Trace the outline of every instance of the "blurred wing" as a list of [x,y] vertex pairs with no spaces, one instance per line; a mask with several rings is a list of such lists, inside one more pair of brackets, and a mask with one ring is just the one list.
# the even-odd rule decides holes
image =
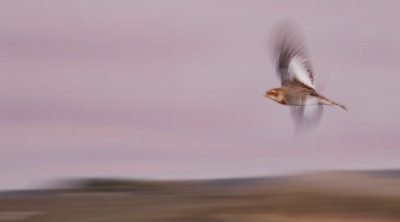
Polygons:
[[286,26],[282,26],[278,31],[274,41],[274,53],[277,60],[277,67],[278,75],[281,80],[281,84],[284,85],[289,81],[298,81],[314,89],[315,89],[314,82],[314,76],[311,63],[309,59],[307,54],[305,45],[303,40],[299,32],[296,32],[294,27],[287,23]]
[[291,112],[293,121],[295,125],[295,129],[297,134],[306,133],[316,127],[322,118],[323,114],[323,106],[321,105],[310,105],[308,106],[291,106]]
[[296,131],[296,133],[305,133],[312,129],[316,127],[322,118],[323,112],[323,106],[321,105],[314,105],[317,104],[319,99],[316,97],[308,97],[304,102],[304,106],[291,106],[291,110],[292,118],[294,122]]
[[293,57],[292,58],[289,63],[288,73],[283,74],[286,75],[293,79],[298,81],[314,89],[315,89],[314,82],[314,78],[313,73],[311,69],[310,63],[308,61],[306,57],[302,57],[301,55],[297,55]]

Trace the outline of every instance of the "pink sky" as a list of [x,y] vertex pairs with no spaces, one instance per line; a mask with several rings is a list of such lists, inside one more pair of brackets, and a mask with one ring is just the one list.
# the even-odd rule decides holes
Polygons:
[[[47,180],[77,177],[114,177],[160,179],[189,179],[277,175],[309,170],[340,169],[369,169],[400,168],[400,62],[400,2],[396,1],[138,1],[73,1],[57,2],[46,0],[31,1],[2,1],[0,7],[0,189],[15,189],[35,187]],[[295,137],[289,109],[261,96],[267,89],[280,87],[268,47],[268,40],[275,25],[284,18],[292,18],[302,30],[309,48],[317,82],[324,86],[322,94],[347,106],[349,112],[333,107],[326,107],[323,119],[318,128],[307,136]]]

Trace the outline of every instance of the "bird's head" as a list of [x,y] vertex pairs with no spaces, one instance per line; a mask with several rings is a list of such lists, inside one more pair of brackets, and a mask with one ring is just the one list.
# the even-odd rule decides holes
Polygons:
[[267,91],[264,95],[264,96],[273,100],[281,104],[287,105],[288,104],[285,93],[281,88],[274,88],[276,89],[271,89]]

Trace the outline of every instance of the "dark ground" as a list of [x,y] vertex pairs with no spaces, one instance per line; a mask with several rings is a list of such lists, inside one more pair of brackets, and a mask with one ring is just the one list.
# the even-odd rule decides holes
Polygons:
[[306,221],[310,222],[339,221],[400,221],[400,174],[395,171],[370,172],[329,172],[290,177],[241,179],[202,181],[148,181],[91,179],[85,180],[71,181],[68,185],[73,188],[65,189],[5,192],[0,194],[0,221],[34,221],[47,222],[116,221],[120,222],[131,221],[155,221],[187,222],[208,221],[212,222],[223,221]]

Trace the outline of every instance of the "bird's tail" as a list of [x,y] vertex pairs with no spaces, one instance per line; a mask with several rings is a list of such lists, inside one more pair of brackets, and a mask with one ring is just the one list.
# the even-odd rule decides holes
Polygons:
[[322,105],[328,105],[340,107],[347,111],[347,108],[343,105],[336,103],[327,99],[323,97],[320,97],[320,99],[319,103]]

